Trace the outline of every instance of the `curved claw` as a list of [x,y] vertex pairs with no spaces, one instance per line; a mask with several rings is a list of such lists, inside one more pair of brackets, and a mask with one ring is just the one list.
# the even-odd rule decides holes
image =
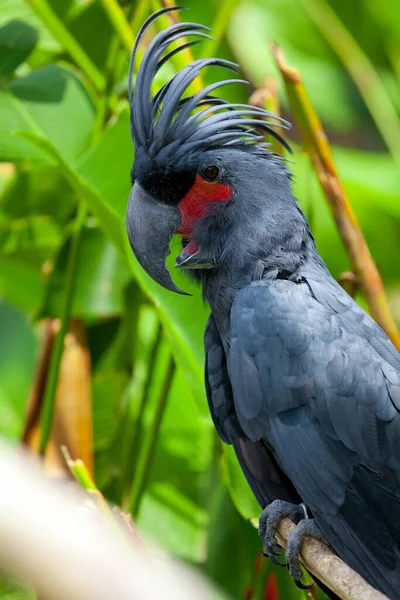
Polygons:
[[324,542],[325,540],[314,519],[303,519],[295,528],[288,537],[285,555],[289,572],[293,579],[297,587],[304,590],[309,589],[313,584],[305,584],[301,583],[302,571],[299,561],[299,556],[304,539],[306,536],[310,536]]
[[276,556],[276,555],[265,552],[265,550],[261,549],[261,551],[262,555],[266,558],[268,558],[277,566],[281,567],[285,567],[287,566],[286,562],[283,562],[279,560]]
[[275,555],[279,554],[280,548],[275,538],[280,520],[284,517],[289,517],[297,524],[300,520],[304,518],[304,511],[302,505],[299,506],[282,500],[275,500],[265,508],[259,519],[259,535],[266,550]]
[[276,500],[264,509],[259,521],[259,535],[262,540],[264,549],[263,555],[269,558],[277,566],[286,566],[277,557],[281,550],[275,538],[280,520],[284,517],[288,517],[296,523],[296,527],[288,537],[285,555],[286,561],[286,565],[293,580],[297,587],[303,590],[307,590],[314,585],[313,583],[305,584],[301,582],[303,574],[299,559],[299,555],[304,538],[310,536],[325,541],[314,519],[308,518],[307,508],[303,504],[297,505],[280,500]]
[[298,559],[298,554],[294,554],[290,556],[286,557],[288,570],[296,586],[301,589],[305,590],[311,587],[313,583],[309,584],[305,584],[301,582],[301,580],[303,573],[300,563]]
[[264,547],[269,556],[278,556],[281,552],[281,548],[277,542],[276,543],[275,538],[271,538],[270,540],[266,541],[266,543],[264,543]]
[[282,562],[277,558],[281,552],[281,548],[275,538],[280,520],[285,516],[289,517],[297,523],[303,516],[303,509],[296,505],[280,500],[276,500],[264,509],[259,521],[259,535],[263,543],[264,550],[263,555],[271,559],[274,564],[278,566],[286,566],[286,563]]
[[295,584],[298,588],[303,590],[307,590],[314,586],[314,582],[307,584],[302,583],[300,580],[293,579]]

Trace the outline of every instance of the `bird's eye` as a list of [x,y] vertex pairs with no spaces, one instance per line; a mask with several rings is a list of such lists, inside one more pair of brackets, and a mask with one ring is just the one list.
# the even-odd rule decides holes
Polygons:
[[219,173],[219,169],[216,165],[211,165],[204,168],[203,173],[205,179],[211,181],[215,180],[218,177]]

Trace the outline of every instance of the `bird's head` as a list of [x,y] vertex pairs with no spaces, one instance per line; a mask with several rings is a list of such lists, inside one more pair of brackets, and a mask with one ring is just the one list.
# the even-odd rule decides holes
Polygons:
[[[237,72],[237,65],[223,59],[209,58],[196,60],[182,69],[153,96],[152,89],[155,75],[161,66],[177,52],[200,41],[192,40],[173,50],[169,50],[170,44],[183,37],[209,38],[206,26],[185,22],[174,24],[162,31],[153,39],[143,57],[138,71],[134,92],[132,92],[132,71],[139,42],[146,30],[158,16],[175,9],[166,8],[151,16],[143,25],[137,37],[131,58],[129,84],[131,120],[131,132],[135,148],[135,156],[132,172],[132,184],[127,213],[127,231],[132,248],[143,269],[159,284],[172,291],[180,291],[174,284],[165,263],[173,234],[180,234],[183,239],[183,252],[177,257],[176,266],[187,269],[212,269],[216,267],[223,248],[226,232],[232,219],[240,219],[258,207],[251,205],[246,197],[250,183],[255,194],[265,195],[265,186],[276,184],[276,174],[286,169],[268,149],[263,133],[274,135],[285,148],[286,143],[272,127],[287,124],[265,110],[249,105],[233,104],[214,96],[213,92],[221,86],[244,81],[239,79],[228,79],[210,85],[192,95],[187,95],[187,89],[205,67],[213,65]],[[270,164],[269,182],[259,176],[268,159]]]

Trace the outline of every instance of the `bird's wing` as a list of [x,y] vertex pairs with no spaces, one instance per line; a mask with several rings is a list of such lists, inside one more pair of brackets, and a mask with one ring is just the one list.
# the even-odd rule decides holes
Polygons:
[[221,340],[212,315],[208,319],[204,337],[205,357],[205,381],[207,398],[211,415],[218,434],[224,442],[230,444],[232,435],[232,419],[235,419],[232,391],[228,374],[226,356]]
[[226,357],[219,333],[212,316],[209,317],[205,333],[205,378],[207,397],[211,414],[216,430],[224,442],[232,444],[239,462],[249,484],[260,505],[264,507],[275,499],[282,499],[293,502],[298,502],[299,498],[293,486],[286,476],[278,467],[273,456],[263,441],[252,442],[246,438],[238,422],[235,411],[231,386],[228,374]]
[[231,318],[231,345],[228,366],[237,417],[241,427],[250,440],[265,440],[273,447],[281,467],[291,479],[304,502],[308,505],[328,540],[342,558],[392,598],[400,598],[400,414],[400,360],[397,352],[377,325],[334,281],[322,276],[296,281],[255,282],[240,293],[232,307]]

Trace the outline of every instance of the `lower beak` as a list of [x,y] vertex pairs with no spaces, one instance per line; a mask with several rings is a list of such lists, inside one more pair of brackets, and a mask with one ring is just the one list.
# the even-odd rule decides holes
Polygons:
[[173,282],[165,262],[166,257],[170,254],[169,245],[174,234],[181,224],[181,214],[177,207],[156,201],[152,196],[141,187],[139,183],[135,182],[130,193],[127,211],[127,228],[129,240],[133,251],[138,261],[149,276],[160,285],[171,291],[184,294]]
[[201,248],[194,242],[190,242],[176,258],[176,263],[174,267],[184,269],[202,269],[202,270],[214,268],[215,266],[214,262],[204,255]]

